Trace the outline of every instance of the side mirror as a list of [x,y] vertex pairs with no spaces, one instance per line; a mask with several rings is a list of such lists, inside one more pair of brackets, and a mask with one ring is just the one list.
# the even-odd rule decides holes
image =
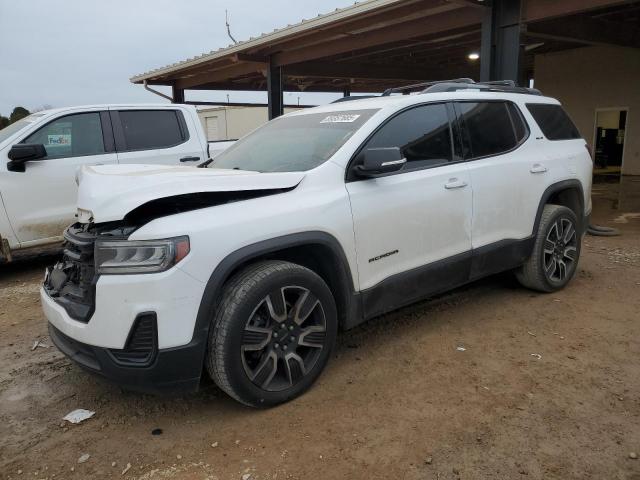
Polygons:
[[402,169],[407,160],[401,154],[400,148],[396,147],[389,147],[387,148],[370,148],[360,153],[357,160],[358,165],[354,169],[357,176],[364,178],[371,178],[387,174]]
[[14,144],[11,148],[8,154],[9,161],[6,168],[10,171],[19,172],[25,172],[25,163],[28,161],[39,160],[47,156],[46,150],[43,144]]

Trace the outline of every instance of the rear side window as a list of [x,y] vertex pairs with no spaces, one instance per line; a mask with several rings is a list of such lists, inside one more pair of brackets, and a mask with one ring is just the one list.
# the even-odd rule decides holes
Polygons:
[[126,150],[143,150],[165,148],[177,145],[185,141],[188,137],[181,121],[180,112],[173,110],[131,110],[127,111],[118,111],[119,114]]
[[469,144],[467,148],[467,155],[474,158],[497,155],[504,153],[515,148],[520,141],[517,137],[506,102],[458,102],[458,106],[463,123],[466,129]]
[[433,104],[416,107],[403,112],[394,117],[385,124],[373,135],[364,148],[374,148],[399,147],[403,155],[407,160],[406,169],[431,167],[452,161],[452,142],[451,129],[445,104]]
[[548,104],[527,104],[527,108],[533,117],[547,139],[552,140],[564,140],[577,139],[581,138],[580,133],[564,110],[560,105]]

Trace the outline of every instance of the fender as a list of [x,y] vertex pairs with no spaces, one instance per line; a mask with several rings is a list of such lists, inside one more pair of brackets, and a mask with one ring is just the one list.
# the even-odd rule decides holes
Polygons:
[[532,232],[533,237],[537,234],[538,229],[544,207],[548,202],[549,198],[554,194],[567,189],[573,188],[579,190],[579,205],[580,211],[577,216],[578,220],[581,224],[581,233],[585,231],[588,225],[585,225],[586,216],[584,210],[584,190],[580,181],[576,179],[570,179],[555,183],[546,188],[541,197],[537,211]]
[[320,231],[310,231],[287,235],[266,240],[240,248],[223,259],[214,270],[206,285],[204,294],[200,304],[195,324],[192,343],[197,339],[200,339],[202,365],[204,362],[204,357],[208,344],[207,340],[211,321],[211,313],[215,307],[225,283],[239,266],[257,258],[293,247],[299,247],[307,245],[321,245],[330,249],[339,260],[340,266],[337,272],[339,280],[339,287],[346,303],[346,310],[342,327],[347,328],[358,323],[358,319],[362,316],[361,298],[355,291],[350,267],[343,249],[338,240],[330,234]]

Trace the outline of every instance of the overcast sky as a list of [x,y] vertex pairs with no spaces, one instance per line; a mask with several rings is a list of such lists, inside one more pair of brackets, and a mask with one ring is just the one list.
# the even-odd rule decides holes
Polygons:
[[[55,107],[96,103],[141,102],[155,102],[163,100],[128,81],[131,76],[229,45],[224,23],[225,8],[229,10],[232,32],[237,40],[242,40],[351,4],[352,0],[111,0],[0,0],[0,114],[7,116],[14,106],[20,105],[32,110],[48,105]],[[265,94],[230,92],[231,101],[266,100]],[[317,103],[328,100],[334,96],[306,94],[300,102]],[[224,100],[227,95],[222,92],[207,93],[207,100]],[[299,93],[285,95],[285,103],[296,103]]]

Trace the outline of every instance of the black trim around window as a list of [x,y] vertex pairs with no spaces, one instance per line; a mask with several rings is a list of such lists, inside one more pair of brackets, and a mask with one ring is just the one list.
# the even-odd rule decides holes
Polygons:
[[449,119],[450,139],[451,137],[452,160],[441,164],[410,168],[404,168],[401,170],[377,176],[376,178],[381,178],[389,176],[402,174],[441,167],[460,163],[465,161],[459,154],[460,152],[456,151],[456,137],[458,128],[457,121],[455,128],[452,119],[451,101],[441,101],[424,102],[417,104],[413,104],[402,109],[394,113],[388,117],[372,131],[360,145],[351,157],[347,165],[345,172],[345,182],[348,183],[356,181],[370,180],[368,179],[359,177],[353,173],[354,163],[359,155],[370,140],[374,136],[392,120],[401,114],[413,109],[433,105],[444,105],[446,109]]
[[[189,141],[190,137],[189,131],[182,111],[178,109],[155,109],[151,108],[143,109],[125,109],[109,110],[115,141],[116,151],[119,153],[160,150],[171,148],[181,145]],[[145,111],[168,111],[173,112],[176,116],[178,123],[182,140],[174,144],[159,147],[132,149],[128,148],[124,132],[119,113],[122,112],[130,112],[132,111],[136,112]]]
[[[463,146],[464,156],[466,161],[473,161],[500,156],[513,152],[522,146],[529,138],[531,134],[530,128],[522,112],[516,103],[508,100],[497,99],[495,100],[466,99],[464,100],[457,100],[453,101],[457,119],[460,126]],[[477,157],[473,155],[469,134],[460,110],[457,106],[462,103],[496,103],[511,104],[519,114],[526,131],[522,139],[516,143],[514,147],[508,150],[487,155]],[[517,131],[509,108],[506,109],[512,128],[514,138],[517,139]]]
[[103,135],[104,148],[106,152],[111,153],[115,152],[115,141],[110,117],[108,111],[100,111],[100,117]]

